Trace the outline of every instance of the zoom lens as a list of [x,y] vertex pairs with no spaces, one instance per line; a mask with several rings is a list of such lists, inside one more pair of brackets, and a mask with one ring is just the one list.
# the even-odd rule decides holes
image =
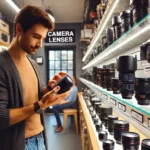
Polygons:
[[121,27],[122,29],[121,24],[121,20],[120,16],[116,16],[112,18],[112,25],[114,28],[115,38],[118,39],[122,34]]
[[113,34],[113,28],[108,28],[107,30],[106,28],[106,32],[107,42],[108,46],[112,44],[113,43],[113,39],[114,35],[113,36],[114,32]]
[[132,99],[132,97],[134,93],[135,76],[135,72],[137,69],[137,60],[135,56],[135,58],[131,56],[121,56],[117,61],[117,70],[119,73],[119,79],[121,82],[120,88],[120,92],[122,96],[122,98],[127,99]]
[[131,27],[131,19],[130,21],[131,17],[131,11],[130,10],[127,10],[122,12],[121,11],[120,15],[122,22],[121,27],[122,25],[122,34],[128,31]]
[[108,139],[104,141],[103,142],[103,150],[114,150],[115,146],[115,142],[112,140]]
[[139,105],[150,105],[150,78],[136,78],[135,87],[135,97],[137,100]]
[[120,94],[120,80],[116,78],[112,78],[111,81],[111,87],[113,91],[113,94]]
[[107,139],[108,133],[105,131],[101,131],[103,132],[99,132],[98,135],[100,141],[108,140]]
[[121,139],[122,133],[127,132],[129,132],[129,123],[127,121],[121,120],[115,120],[114,123],[114,137],[116,141],[116,143],[121,144]]
[[141,146],[141,150],[150,150],[150,139],[146,139],[142,140]]
[[115,134],[114,133],[114,125],[113,124],[115,120],[118,120],[118,117],[113,115],[109,115],[108,118],[108,130],[111,135]]
[[132,132],[126,132],[122,133],[122,140],[123,150],[139,150],[140,139],[139,134]]

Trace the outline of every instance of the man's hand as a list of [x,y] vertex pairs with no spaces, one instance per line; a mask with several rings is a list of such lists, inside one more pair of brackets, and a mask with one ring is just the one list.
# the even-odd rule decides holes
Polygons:
[[54,89],[43,96],[39,103],[42,109],[43,108],[44,109],[48,107],[59,103],[67,97],[68,97],[68,96],[70,92],[71,91],[64,92],[66,93],[58,94],[57,93],[60,89],[60,87],[58,86],[54,88]]

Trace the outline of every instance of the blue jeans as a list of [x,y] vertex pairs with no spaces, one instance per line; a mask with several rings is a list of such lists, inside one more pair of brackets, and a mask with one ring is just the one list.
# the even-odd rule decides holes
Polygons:
[[46,150],[44,142],[43,134],[41,133],[35,136],[33,136],[29,138],[25,139],[25,150]]
[[69,104],[65,104],[61,105],[57,104],[53,106],[53,112],[55,116],[56,120],[58,126],[62,126],[61,120],[60,119],[59,112],[63,110],[63,109],[67,109],[74,108],[74,104],[68,103]]

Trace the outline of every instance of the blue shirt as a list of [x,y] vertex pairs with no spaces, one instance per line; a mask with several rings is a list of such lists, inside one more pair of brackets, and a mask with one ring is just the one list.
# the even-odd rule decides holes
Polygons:
[[76,86],[73,86],[71,91],[68,97],[63,100],[67,100],[70,101],[69,104],[73,104],[77,99],[77,96],[78,90]]

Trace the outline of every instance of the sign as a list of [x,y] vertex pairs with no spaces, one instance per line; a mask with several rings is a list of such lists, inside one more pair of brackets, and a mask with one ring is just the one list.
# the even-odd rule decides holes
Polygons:
[[73,29],[70,29],[66,30],[55,30],[51,32],[49,32],[48,31],[47,36],[45,40],[45,43],[71,43],[75,42],[75,30]]
[[148,118],[148,126],[150,129],[150,118]]
[[118,108],[124,112],[126,112],[126,105],[123,104],[118,102]]
[[131,110],[131,114],[132,118],[133,118],[142,123],[143,123],[143,115],[138,112],[134,111],[136,110]]

